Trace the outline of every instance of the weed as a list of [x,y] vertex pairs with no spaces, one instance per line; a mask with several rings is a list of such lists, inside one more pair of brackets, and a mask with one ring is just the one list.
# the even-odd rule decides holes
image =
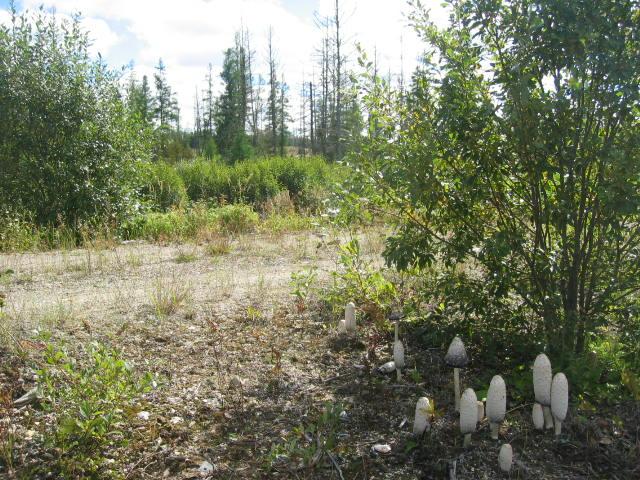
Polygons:
[[64,327],[79,319],[78,315],[70,304],[68,305],[61,301],[58,301],[51,309],[44,311],[41,315],[39,320],[40,326],[45,328],[47,330],[53,331]]
[[82,362],[69,356],[65,350],[49,345],[45,352],[45,364],[38,372],[38,385],[44,397],[44,409],[55,414],[53,426],[44,426],[42,432],[45,446],[51,449],[55,459],[53,465],[40,465],[44,472],[52,471],[60,478],[104,477],[105,472],[100,472],[109,450],[125,444],[127,435],[119,426],[124,422],[138,397],[151,386],[151,375],[137,377],[118,351],[99,343],[92,343],[88,348],[86,361]]
[[253,231],[259,222],[259,216],[250,206],[238,204],[239,205],[227,205],[220,208],[216,211],[218,221],[221,231],[234,234],[245,233]]
[[312,289],[314,283],[317,277],[317,267],[313,267],[308,270],[304,270],[299,272],[292,272],[291,277],[290,285],[292,288],[292,293],[296,298],[296,304],[298,313],[302,313],[306,308],[307,299]]
[[338,447],[338,430],[343,409],[342,404],[327,402],[315,421],[307,425],[303,425],[293,430],[291,438],[287,439],[283,444],[272,445],[268,458],[268,467],[273,467],[277,461],[284,458],[294,462],[301,462],[309,471],[318,466],[324,456],[333,457],[333,451]]
[[230,253],[231,249],[231,242],[229,238],[225,236],[218,236],[213,238],[206,244],[205,248],[205,252],[211,257],[215,257]]
[[177,255],[174,260],[177,263],[189,263],[193,262],[197,260],[198,256],[197,252],[194,250],[189,250],[179,249]]
[[156,314],[159,318],[165,318],[176,312],[190,297],[190,285],[186,284],[182,284],[174,278],[170,281],[159,279],[156,281],[155,286],[150,295],[150,300]]
[[12,422],[11,410],[13,409],[11,390],[4,390],[0,392],[0,464],[4,466],[10,479],[13,475],[15,451],[15,428]]
[[341,311],[345,304],[351,301],[355,302],[370,320],[381,329],[385,321],[385,313],[398,296],[398,292],[394,283],[387,279],[379,269],[374,267],[371,263],[367,263],[361,253],[359,243],[356,238],[345,244],[340,246],[339,268],[331,273],[332,279],[332,285],[324,292],[324,298],[336,312]]

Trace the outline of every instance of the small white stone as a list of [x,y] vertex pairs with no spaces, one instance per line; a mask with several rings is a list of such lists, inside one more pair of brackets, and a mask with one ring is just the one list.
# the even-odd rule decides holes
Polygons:
[[204,461],[200,464],[199,468],[199,472],[202,474],[207,474],[212,473],[214,468],[212,464],[208,461]]
[[147,411],[142,411],[137,414],[137,416],[138,418],[145,421],[149,420],[150,416],[150,413]]
[[175,416],[170,419],[170,423],[175,425],[180,424],[184,422],[184,420],[182,417],[178,416]]
[[377,444],[373,446],[373,450],[378,453],[385,454],[390,453],[391,449],[390,445],[386,444]]

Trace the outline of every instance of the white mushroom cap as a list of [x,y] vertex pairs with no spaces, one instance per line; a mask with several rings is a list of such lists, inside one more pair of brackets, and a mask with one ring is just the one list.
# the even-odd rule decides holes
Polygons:
[[469,388],[462,393],[460,404],[460,429],[462,434],[468,434],[473,433],[476,429],[478,413],[477,401],[477,397],[473,389]]
[[414,435],[422,435],[425,430],[429,431],[430,427],[429,418],[431,409],[431,405],[429,399],[425,397],[420,397],[416,404],[414,422],[413,427],[413,431]]
[[401,341],[398,340],[394,342],[393,351],[393,356],[396,368],[400,369],[404,368],[405,364],[404,349],[403,345]]
[[534,362],[533,371],[533,379],[535,396],[536,402],[537,402],[544,406],[549,406],[551,402],[551,389],[552,373],[551,364],[548,358],[545,354],[539,354]]
[[338,332],[341,333],[345,333],[346,331],[346,324],[344,319],[340,319],[338,325]]
[[565,374],[560,372],[556,374],[553,378],[551,389],[551,408],[553,415],[557,420],[561,421],[565,420],[568,408],[568,382]]
[[543,409],[542,405],[538,403],[534,403],[532,413],[532,418],[534,425],[537,430],[544,430],[544,416]]
[[500,468],[503,472],[507,473],[511,470],[513,459],[513,452],[512,448],[510,444],[503,444],[500,449],[498,459]]
[[487,395],[486,408],[486,414],[491,423],[499,423],[503,421],[506,413],[506,386],[503,378],[499,375],[497,375],[492,378]]
[[452,341],[445,356],[445,362],[448,366],[456,368],[461,368],[465,367],[468,363],[468,357],[463,343],[460,337],[456,336]]

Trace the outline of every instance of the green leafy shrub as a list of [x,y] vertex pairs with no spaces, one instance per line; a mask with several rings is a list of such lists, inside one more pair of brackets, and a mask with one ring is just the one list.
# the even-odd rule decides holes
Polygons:
[[123,445],[127,437],[126,429],[121,428],[139,397],[150,388],[151,379],[150,375],[138,376],[118,351],[100,343],[91,343],[88,349],[86,359],[75,359],[62,350],[49,345],[45,353],[45,364],[38,373],[38,384],[44,398],[44,408],[53,414],[55,425],[43,427],[44,446],[51,450],[54,458],[53,464],[44,463],[39,467],[45,472],[52,471],[60,478],[104,478],[101,469],[110,449]]
[[246,233],[254,230],[259,221],[259,216],[250,206],[239,204],[237,205],[227,205],[220,208],[216,211],[217,220],[220,228],[223,232],[236,234],[241,233]]
[[[562,364],[584,356],[588,340],[603,327],[616,327],[616,311],[629,306],[640,286],[638,267],[640,208],[640,159],[637,106],[640,101],[640,63],[636,61],[640,40],[635,34],[639,10],[634,2],[594,2],[587,9],[581,1],[542,2],[514,9],[512,2],[464,0],[451,3],[452,23],[443,29],[433,23],[424,7],[417,1],[412,19],[426,44],[425,66],[416,72],[410,92],[405,95],[377,77],[372,63],[362,58],[368,72],[359,86],[364,93],[363,104],[377,124],[376,134],[363,137],[352,169],[361,188],[350,199],[366,194],[373,205],[394,215],[397,227],[387,243],[386,260],[399,269],[433,264],[436,260],[448,267],[473,261],[479,265],[480,278],[467,284],[479,300],[490,305],[511,305],[517,312],[513,322],[543,341],[547,351]],[[502,334],[511,355],[528,344]],[[491,309],[484,309],[487,316],[467,318],[488,327],[492,325]],[[484,335],[483,342],[495,342],[490,327]],[[615,117],[615,128],[608,121]]]
[[142,195],[150,201],[154,209],[165,211],[175,208],[180,208],[185,206],[188,201],[188,195],[182,178],[173,166],[164,162],[161,161],[152,163],[145,163],[140,167],[142,172],[142,186],[141,191]]
[[263,159],[242,161],[231,165],[223,164],[215,160],[211,161],[200,159],[189,162],[182,162],[177,165],[177,171],[184,181],[189,198],[193,201],[199,201],[225,203],[246,203],[258,206],[284,191],[288,192],[298,207],[319,206],[317,198],[322,191],[329,188],[337,167],[328,165],[322,158],[285,158],[273,157]]
[[376,326],[382,327],[385,321],[385,315],[398,295],[398,291],[394,283],[385,277],[384,273],[369,262],[363,257],[358,240],[354,239],[340,247],[339,268],[331,273],[332,281],[330,287],[323,293],[323,297],[329,304],[335,313],[341,311],[347,302],[354,302]]
[[221,233],[232,234],[247,233],[256,229],[260,220],[258,215],[249,205],[227,205],[220,207],[208,207],[202,204],[196,204],[190,208],[165,212],[150,212],[139,215],[124,224],[122,228],[123,237],[130,239],[141,238],[157,241],[177,241],[207,238],[209,233],[217,234]]
[[34,222],[39,225],[65,224],[74,228],[79,222],[97,218],[108,222],[124,218],[136,207],[134,161],[145,157],[147,136],[129,116],[121,97],[118,73],[108,69],[102,61],[90,59],[88,35],[83,32],[78,17],[62,22],[41,11],[34,14],[14,15],[11,26],[0,29],[0,166],[0,206],[19,207],[32,213]]

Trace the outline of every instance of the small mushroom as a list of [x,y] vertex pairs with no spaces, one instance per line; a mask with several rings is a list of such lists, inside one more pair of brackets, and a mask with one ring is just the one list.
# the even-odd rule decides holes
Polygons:
[[568,408],[568,382],[564,373],[560,372],[553,377],[551,389],[551,409],[555,422],[555,435],[559,436],[561,433],[562,422],[565,420]]
[[429,399],[425,397],[420,397],[416,404],[414,421],[413,428],[413,434],[417,436],[421,436],[424,432],[430,430],[430,424],[429,420],[431,409],[431,405]]
[[485,416],[485,409],[484,402],[479,400],[478,400],[477,404],[478,408],[478,423],[482,421]]
[[344,318],[346,330],[347,332],[356,332],[356,328],[355,303],[351,302],[346,305],[345,310],[345,320]]
[[503,444],[500,449],[499,454],[498,461],[501,471],[505,473],[509,473],[512,467],[513,457],[513,452],[512,448],[510,444]]
[[340,319],[338,323],[338,332],[339,334],[343,334],[346,333],[346,323],[344,319]]
[[487,395],[486,413],[490,423],[491,438],[497,441],[500,425],[504,419],[506,412],[506,386],[504,380],[500,375],[497,375],[492,378]]
[[543,409],[545,428],[549,429],[553,428],[553,421],[550,410],[551,400],[551,393],[552,371],[551,364],[548,358],[545,354],[539,354],[534,362],[533,371],[534,392],[536,401],[542,405]]
[[468,364],[468,357],[462,340],[457,335],[451,343],[445,356],[445,363],[449,366],[454,368],[454,384],[455,406],[455,411],[460,411],[460,385],[459,372],[460,368],[465,368]]
[[537,430],[544,430],[544,416],[543,409],[542,405],[536,402],[533,406],[532,413],[532,418],[534,425]]
[[469,388],[462,393],[460,404],[460,428],[461,432],[464,436],[464,441],[463,446],[465,447],[469,446],[471,439],[471,434],[476,431],[478,411],[476,394],[473,389]]
[[402,343],[398,337],[398,323],[396,323],[395,326],[394,342],[393,347],[393,356],[396,367],[397,379],[400,380],[401,376],[401,369],[405,367],[404,347]]

